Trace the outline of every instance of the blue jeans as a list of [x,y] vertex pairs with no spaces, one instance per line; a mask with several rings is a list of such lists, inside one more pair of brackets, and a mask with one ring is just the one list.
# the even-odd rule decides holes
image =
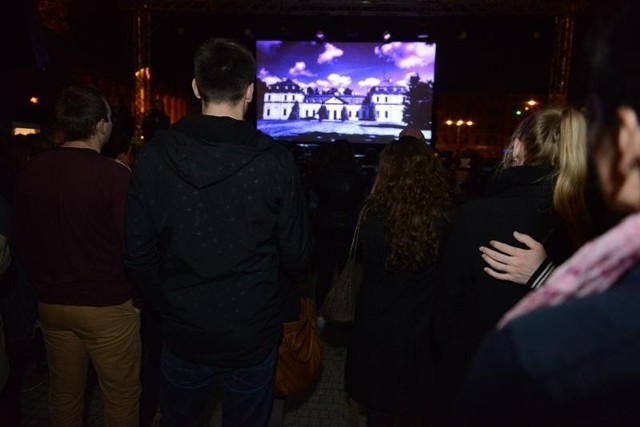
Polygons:
[[277,347],[260,363],[251,367],[235,368],[223,368],[185,360],[171,353],[167,348],[163,346],[161,360],[162,372],[161,411],[161,427],[194,426],[203,425],[207,400],[210,391],[218,382],[222,387],[222,427],[262,427],[267,425],[270,415],[273,398],[273,385],[277,353]]

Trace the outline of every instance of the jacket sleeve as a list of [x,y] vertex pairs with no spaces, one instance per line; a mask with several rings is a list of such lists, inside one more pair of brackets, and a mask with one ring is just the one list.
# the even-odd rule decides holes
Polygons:
[[281,266],[281,272],[296,283],[304,280],[311,264],[314,243],[308,206],[305,199],[298,168],[292,155],[288,153],[287,162],[289,174],[285,182],[281,210],[277,219],[276,237]]
[[123,242],[123,261],[130,280],[139,292],[146,303],[156,310],[160,309],[161,301],[158,281],[160,262],[157,233],[150,207],[158,195],[154,175],[153,153],[149,146],[138,154],[131,176],[125,208]]
[[478,353],[449,414],[449,425],[453,427],[474,425],[511,426],[522,422],[522,415],[532,400],[527,394],[535,389],[534,384],[525,372],[520,364],[508,331],[504,329],[491,333]]
[[556,265],[550,258],[546,258],[543,262],[532,275],[527,282],[526,286],[531,289],[536,289],[544,285],[551,274],[555,269]]

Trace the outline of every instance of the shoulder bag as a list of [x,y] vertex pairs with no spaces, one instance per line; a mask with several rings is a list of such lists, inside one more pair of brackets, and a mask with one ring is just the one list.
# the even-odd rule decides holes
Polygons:
[[303,297],[301,301],[301,310],[300,319],[292,322],[284,322],[283,327],[283,337],[278,349],[278,356],[274,384],[274,395],[279,398],[300,393],[306,389],[318,375],[323,355],[323,345],[318,333],[315,317],[315,309],[311,299]]
[[344,267],[339,273],[335,274],[329,292],[326,297],[321,310],[323,316],[329,323],[348,324],[352,323],[354,319],[357,294],[362,282],[362,263],[358,261],[356,254],[360,231],[365,213],[366,205],[360,212],[356,225],[349,252],[348,258]]

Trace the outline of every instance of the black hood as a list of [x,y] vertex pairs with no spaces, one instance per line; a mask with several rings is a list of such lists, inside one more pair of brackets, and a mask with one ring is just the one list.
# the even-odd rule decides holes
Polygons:
[[183,179],[197,188],[202,188],[222,181],[235,174],[251,162],[256,157],[273,147],[274,141],[269,137],[257,130],[249,123],[227,117],[220,117],[201,115],[194,115],[183,118],[166,131],[158,131],[152,142],[159,145],[161,155],[170,168],[175,171]]

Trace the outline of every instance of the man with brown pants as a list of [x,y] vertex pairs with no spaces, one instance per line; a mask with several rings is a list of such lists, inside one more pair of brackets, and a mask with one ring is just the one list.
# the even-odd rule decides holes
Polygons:
[[23,265],[38,296],[40,321],[47,352],[50,378],[49,407],[51,426],[83,426],[83,411],[88,362],[92,362],[103,394],[105,426],[138,427],[140,386],[139,380],[140,362],[139,310],[133,306],[133,290],[126,279],[122,263],[122,232],[124,208],[130,173],[127,168],[100,154],[101,149],[109,139],[112,127],[108,103],[96,88],[89,86],[72,86],[63,90],[56,105],[56,120],[66,140],[61,147],[44,152],[30,162],[19,176],[14,202],[12,235],[16,257]]

